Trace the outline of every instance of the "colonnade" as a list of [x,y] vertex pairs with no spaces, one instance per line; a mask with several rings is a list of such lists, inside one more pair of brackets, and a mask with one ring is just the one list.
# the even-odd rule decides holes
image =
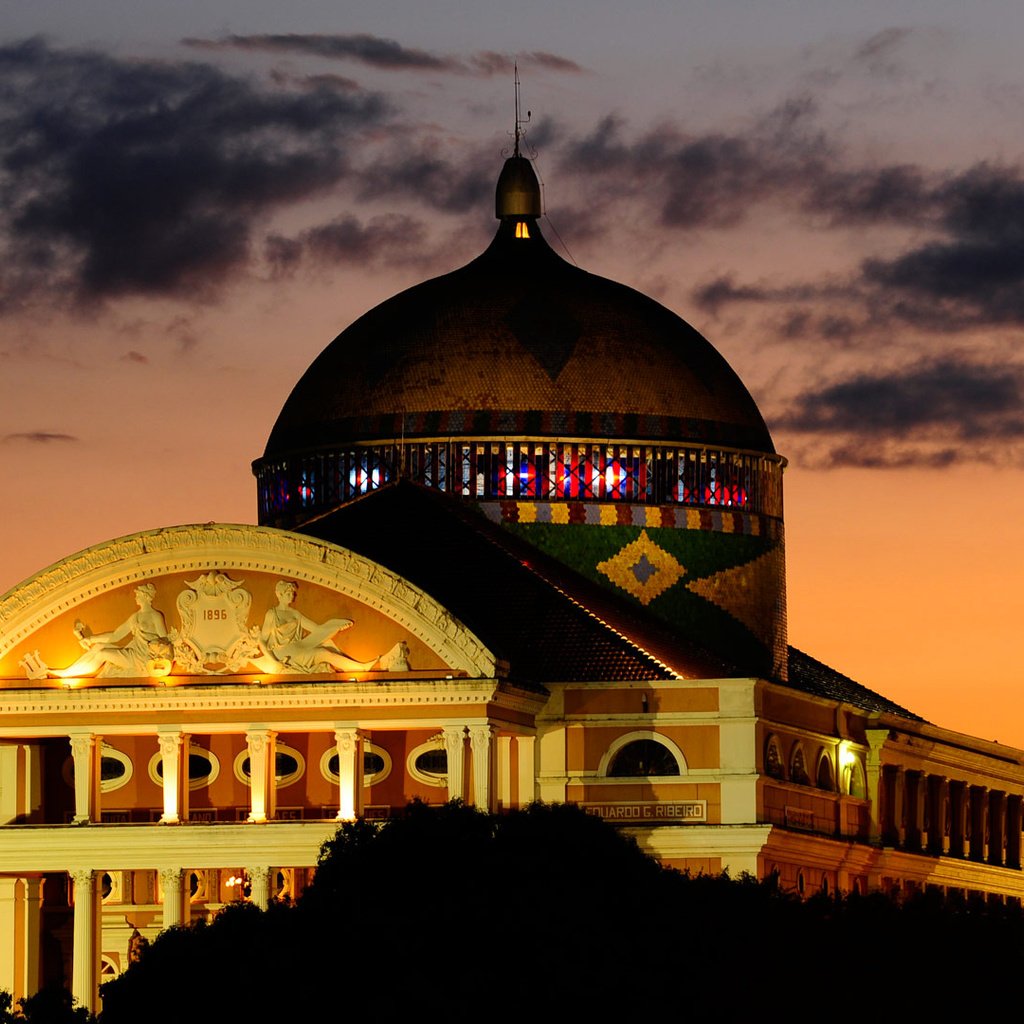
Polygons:
[[[313,867],[322,840],[331,834],[327,822],[277,822],[262,843],[254,832],[234,825],[204,827],[159,834],[180,836],[185,841],[161,845],[160,864],[146,862],[144,853],[124,852],[123,873],[148,869],[159,878],[160,925],[166,929],[189,921],[189,876],[196,869],[225,871],[242,863],[251,902],[265,909],[273,895],[272,874],[287,864]],[[534,736],[502,733],[494,722],[475,720],[444,721],[437,736],[448,757],[447,795],[492,810],[530,803],[535,796]],[[80,840],[89,835],[110,837],[114,829],[124,829],[125,843],[137,843],[141,827],[110,824],[95,832],[68,831],[66,826],[34,825],[7,831],[11,852],[24,840],[50,833],[68,878],[72,911],[72,994],[84,1006],[97,1007],[102,931],[101,879],[116,866],[105,862],[113,857],[89,854]],[[26,856],[25,868],[0,874],[0,986],[18,994],[30,994],[39,988],[43,873],[53,874],[53,864],[43,867]],[[188,750],[191,735],[183,728],[164,726],[156,732],[162,776],[162,825],[185,826],[189,820]],[[101,822],[101,769],[103,729],[70,732],[68,736],[74,767],[74,825],[89,826]],[[333,731],[338,758],[339,783],[336,821],[354,820],[363,813],[363,765],[365,744],[382,730],[336,722]],[[277,729],[253,726],[244,732],[250,767],[248,822],[258,825],[274,822],[276,809],[275,761]],[[302,841],[285,854],[276,839],[293,831]],[[177,857],[188,863],[168,864]],[[273,857],[283,858],[281,863],[267,862]],[[156,835],[146,825],[141,832]],[[9,935],[15,938],[4,952]]]
[[[455,722],[443,724],[440,735],[448,762],[447,799],[460,799],[486,810],[512,807],[512,743],[517,746],[516,786],[522,806],[532,801],[535,794],[534,735],[499,733],[497,725],[487,722]],[[161,824],[178,824],[189,820],[188,753],[190,736],[185,730],[167,727],[156,732],[161,762],[162,794]],[[245,733],[250,769],[248,822],[259,823],[274,819],[276,811],[275,762],[277,732],[270,728],[250,728]],[[336,820],[347,821],[361,816],[363,809],[363,758],[365,744],[376,730],[341,724],[333,730],[338,758],[339,792]],[[100,767],[103,735],[97,730],[69,734],[74,767],[75,793],[74,824],[85,824],[101,821]]]
[[886,765],[881,767],[880,790],[881,813],[876,820],[880,843],[908,852],[960,858],[1016,869],[1021,869],[1021,836],[1024,801],[1022,795],[900,766]]

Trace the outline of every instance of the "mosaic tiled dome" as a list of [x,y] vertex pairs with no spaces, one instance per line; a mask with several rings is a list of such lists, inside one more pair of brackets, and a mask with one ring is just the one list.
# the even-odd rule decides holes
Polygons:
[[534,221],[506,217],[489,249],[466,266],[407,290],[383,302],[343,331],[314,361],[288,398],[268,440],[264,460],[356,442],[434,436],[576,436],[704,443],[773,454],[772,439],[753,399],[733,370],[705,338],[671,311],[635,290],[583,271],[563,260],[547,245]]
[[[375,509],[399,492],[409,513],[408,537],[433,552],[430,531],[416,520],[409,483],[439,494],[453,516],[471,508],[542,553],[704,646],[739,669],[786,678],[785,588],[781,459],[752,397],[724,359],[700,334],[664,306],[630,288],[583,271],[555,255],[538,228],[542,195],[531,164],[517,153],[505,163],[496,192],[497,236],[472,263],[387,299],[341,333],[310,366],[284,405],[262,458],[255,462],[260,523],[312,532],[334,529],[363,497]],[[359,548],[360,536],[330,533],[330,540]],[[438,570],[465,572],[462,563]]]

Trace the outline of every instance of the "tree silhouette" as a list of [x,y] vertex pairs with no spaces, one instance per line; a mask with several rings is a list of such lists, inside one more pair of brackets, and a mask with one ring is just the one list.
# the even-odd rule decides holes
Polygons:
[[682,874],[662,867],[613,827],[571,805],[540,805],[494,817],[454,803],[438,809],[412,803],[401,816],[378,827],[363,821],[345,825],[324,845],[315,879],[295,906],[274,905],[265,913],[245,904],[230,906],[211,923],[166,931],[124,975],[104,986],[103,1024],[337,1019],[341,1016],[451,1013],[460,1018],[623,1016],[706,1014],[719,1021],[766,1015],[769,1008],[818,1006],[834,1020],[930,1013],[945,1020],[950,1012],[998,1005],[994,998],[1011,990],[1023,964],[1024,927],[1019,906],[974,901],[954,903],[928,893],[898,904],[884,895],[795,897],[770,880]]

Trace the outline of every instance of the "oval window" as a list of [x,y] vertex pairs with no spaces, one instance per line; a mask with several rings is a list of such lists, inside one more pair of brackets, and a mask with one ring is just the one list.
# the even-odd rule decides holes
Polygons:
[[407,762],[407,767],[410,775],[418,781],[428,785],[441,787],[447,785],[448,779],[448,756],[445,748],[439,740],[432,740],[413,749],[409,755]]
[[[296,782],[304,774],[305,766],[304,759],[299,751],[284,744],[277,744],[275,751],[275,781],[277,788],[283,788]],[[251,773],[250,757],[247,750],[242,750],[237,756],[234,763],[234,769],[236,778],[248,785],[250,781]]]
[[127,770],[125,764],[118,759],[107,756],[101,757],[101,782],[114,782],[122,778],[125,774]]
[[[390,775],[392,768],[392,761],[389,753],[383,747],[365,741],[363,759],[363,786],[369,786],[378,784]],[[335,747],[327,749],[321,758],[320,767],[321,773],[327,780],[336,785],[340,784],[339,769],[339,756]]]
[[[196,790],[208,786],[218,777],[220,768],[219,760],[209,751],[203,748],[190,745],[189,749],[187,770],[190,790]],[[153,782],[160,786],[163,781],[163,759],[159,751],[151,759],[149,765],[149,775]]]
[[[281,779],[297,772],[299,767],[298,761],[294,757],[279,751],[275,755],[275,775],[279,785]],[[247,755],[242,761],[240,769],[243,775],[248,779],[251,775],[251,767],[250,760]]]
[[[188,761],[188,775],[190,783],[194,781],[205,782],[213,771],[213,766],[209,758],[190,750]],[[156,775],[162,779],[163,775],[163,763],[162,758],[157,762],[155,769]]]
[[415,765],[416,769],[424,774],[439,775],[446,775],[448,767],[447,762],[447,753],[443,748],[422,753],[416,758]]

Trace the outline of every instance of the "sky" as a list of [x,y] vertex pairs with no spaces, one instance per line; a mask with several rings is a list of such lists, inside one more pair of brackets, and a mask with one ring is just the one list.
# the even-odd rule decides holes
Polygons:
[[790,642],[941,726],[1024,747],[1024,679],[1017,658],[1024,574],[1024,354],[1024,75],[1017,44],[1024,34],[1024,5],[1000,0],[838,3],[832,0],[673,2],[317,2],[14,0],[4,6],[0,65],[0,592],[79,548],[134,531],[185,522],[256,520],[251,468],[290,389],[317,353],[357,316],[400,289],[468,262],[493,234],[493,188],[513,127],[512,59],[518,60],[528,121],[525,145],[543,180],[548,240],[580,266],[650,293],[705,333],[751,389],[784,456]]

